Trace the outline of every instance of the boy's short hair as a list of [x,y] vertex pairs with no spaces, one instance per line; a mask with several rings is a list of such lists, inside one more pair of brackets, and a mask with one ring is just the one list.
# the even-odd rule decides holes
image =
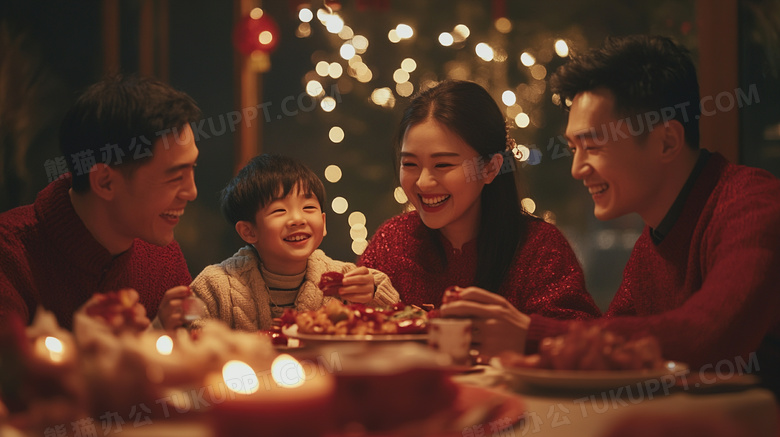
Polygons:
[[75,192],[89,192],[91,163],[103,163],[121,170],[127,177],[131,176],[133,171],[153,157],[153,145],[160,137],[175,130],[180,134],[184,125],[200,120],[201,112],[194,100],[189,96],[156,79],[133,75],[114,75],[90,86],[76,101],[66,114],[60,128],[60,147],[72,174],[72,187]]
[[324,185],[317,175],[305,165],[292,158],[284,156],[271,154],[264,154],[255,157],[244,167],[237,174],[221,192],[221,209],[223,214],[231,224],[235,225],[238,221],[248,221],[254,223],[256,213],[273,201],[284,198],[295,188],[299,186],[303,193],[316,196],[322,208],[326,201]]

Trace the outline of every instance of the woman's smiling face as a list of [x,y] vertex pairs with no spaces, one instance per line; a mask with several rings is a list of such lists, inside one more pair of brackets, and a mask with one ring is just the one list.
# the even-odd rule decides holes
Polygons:
[[431,119],[427,119],[421,123],[409,127],[403,139],[400,156],[400,179],[401,185],[409,200],[418,211],[423,222],[428,228],[439,229],[457,248],[456,241],[460,240],[469,241],[476,237],[480,218],[481,195],[482,189],[492,178],[482,176],[478,169],[479,154],[457,135],[443,125]]

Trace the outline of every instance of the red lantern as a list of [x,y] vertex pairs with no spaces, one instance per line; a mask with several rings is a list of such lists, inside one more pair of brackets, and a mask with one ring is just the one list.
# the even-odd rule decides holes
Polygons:
[[267,54],[272,52],[277,46],[280,32],[278,26],[268,14],[256,7],[249,15],[242,18],[237,24],[233,33],[233,41],[236,49],[245,55],[250,55],[257,50]]

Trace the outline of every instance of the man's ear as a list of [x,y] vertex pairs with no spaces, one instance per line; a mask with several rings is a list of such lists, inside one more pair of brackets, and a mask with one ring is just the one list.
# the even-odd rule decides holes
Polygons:
[[327,235],[326,222],[326,215],[323,211],[322,215],[323,223],[323,237]]
[[495,153],[491,158],[489,163],[485,167],[484,181],[487,184],[491,183],[497,176],[499,174],[503,164],[504,157],[502,153]]
[[119,171],[103,163],[96,163],[89,171],[88,175],[90,183],[90,190],[103,200],[112,200],[116,193],[117,178],[122,176]]
[[663,127],[661,158],[665,163],[671,161],[679,155],[680,151],[688,147],[686,144],[684,129],[683,125],[678,120],[671,120],[663,125]]
[[235,225],[235,229],[243,241],[249,244],[256,244],[258,241],[258,239],[255,226],[251,222],[241,220],[243,221],[238,221]]

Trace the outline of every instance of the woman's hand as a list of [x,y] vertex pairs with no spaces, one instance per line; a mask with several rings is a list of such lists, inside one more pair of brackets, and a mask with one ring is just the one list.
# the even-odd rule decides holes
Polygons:
[[184,325],[183,315],[182,300],[193,293],[189,286],[176,286],[166,291],[163,297],[159,307],[157,316],[163,328],[167,330],[172,330]]
[[481,355],[493,356],[505,350],[511,350],[522,353],[524,349],[527,331],[530,324],[530,317],[518,310],[503,297],[477,287],[456,287],[449,291],[440,310],[443,317],[452,317],[471,318],[473,325],[472,333],[473,337],[472,341],[477,345]]
[[351,302],[360,303],[367,303],[373,300],[375,291],[374,278],[367,267],[359,267],[344,274],[342,286],[339,290],[339,294],[341,298]]

